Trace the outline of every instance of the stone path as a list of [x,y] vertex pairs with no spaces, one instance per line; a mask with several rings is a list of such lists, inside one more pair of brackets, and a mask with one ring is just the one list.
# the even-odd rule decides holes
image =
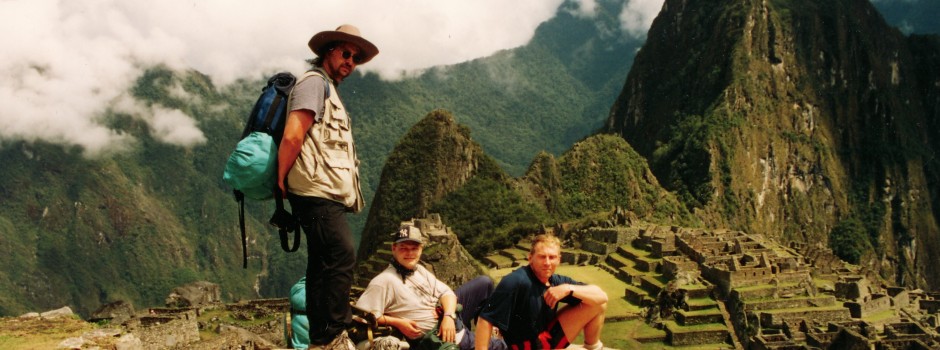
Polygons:
[[732,323],[731,317],[727,311],[725,304],[722,300],[716,300],[719,308],[724,319],[727,328],[728,328],[735,350],[743,350],[743,346],[739,341],[739,339],[736,333],[735,328]]

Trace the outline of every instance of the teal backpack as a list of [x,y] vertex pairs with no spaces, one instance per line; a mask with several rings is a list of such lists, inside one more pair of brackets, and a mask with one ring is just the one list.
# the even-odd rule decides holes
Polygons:
[[[233,188],[235,199],[239,204],[239,223],[241,234],[243,253],[243,267],[247,269],[247,238],[244,219],[244,206],[245,198],[256,200],[276,199],[276,210],[270,222],[279,228],[282,249],[288,252],[296,251],[299,247],[300,229],[296,222],[284,208],[282,195],[277,187],[277,166],[278,146],[283,135],[288,112],[287,108],[289,95],[297,79],[290,72],[280,72],[269,78],[251,112],[239,142],[228,159],[223,174],[223,181]],[[287,232],[294,232],[294,244],[289,248]],[[329,85],[326,83],[326,97],[329,98]]]
[[289,298],[291,307],[290,318],[290,330],[285,329],[285,340],[289,347],[295,349],[307,349],[310,343],[309,336],[309,322],[306,313],[305,277],[303,277],[291,287]]

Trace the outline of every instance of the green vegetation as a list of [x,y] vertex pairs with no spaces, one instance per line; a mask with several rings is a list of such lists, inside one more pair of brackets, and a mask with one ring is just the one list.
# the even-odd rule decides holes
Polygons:
[[846,261],[853,264],[858,264],[863,255],[871,250],[868,231],[859,219],[849,218],[838,223],[832,230],[829,235],[829,246],[837,256]]
[[531,165],[526,176],[520,179],[512,179],[471,140],[467,128],[456,123],[448,111],[436,110],[410,129],[390,155],[364,233],[360,255],[366,256],[385,238],[381,233],[394,232],[399,222],[428,212],[439,213],[472,255],[482,257],[495,249],[509,247],[521,237],[558,222],[574,221],[606,216],[614,207],[625,209],[653,222],[693,222],[691,216],[672,194],[662,189],[650,172],[645,161],[621,138],[610,135],[595,135],[579,142],[556,160],[550,155],[541,153]]
[[[239,137],[247,111],[232,107],[218,108],[229,101],[251,101],[256,97],[231,95],[239,90],[214,90],[206,77],[195,73],[175,73],[163,68],[154,68],[141,77],[132,93],[145,104],[175,107],[196,118],[207,142],[187,148],[160,143],[152,137],[146,122],[125,114],[109,113],[105,118],[114,129],[136,139],[134,146],[124,152],[90,159],[77,150],[43,143],[15,143],[0,149],[0,163],[11,165],[0,180],[0,235],[8,244],[1,245],[0,266],[4,266],[0,283],[0,314],[9,315],[68,306],[85,316],[102,304],[122,299],[140,307],[160,305],[174,287],[200,279],[220,283],[225,297],[241,298],[258,296],[252,288],[262,268],[262,258],[274,263],[261,284],[263,294],[282,295],[302,273],[305,260],[298,254],[290,257],[280,252],[273,232],[264,224],[271,210],[269,203],[253,202],[246,207],[250,258],[248,271],[241,269],[241,251],[236,202],[221,181],[223,162]],[[179,85],[193,97],[187,99],[165,91]]]
[[640,216],[661,219],[669,218],[679,221],[690,216],[687,212],[671,194],[662,189],[650,172],[645,159],[638,155],[622,138],[611,135],[596,135],[576,144],[558,160],[558,171],[561,175],[561,192],[556,194],[554,212],[559,219],[571,219],[602,211],[607,211],[616,206],[629,210]]
[[472,179],[460,189],[449,194],[432,207],[432,212],[440,213],[445,221],[455,231],[467,250],[474,256],[481,257],[497,248],[510,246],[524,236],[538,229],[548,215],[541,208],[525,203],[520,195],[512,190],[506,182],[478,176]]

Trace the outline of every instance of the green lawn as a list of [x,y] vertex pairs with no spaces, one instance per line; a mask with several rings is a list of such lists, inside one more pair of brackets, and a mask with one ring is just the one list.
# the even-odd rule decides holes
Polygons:
[[713,306],[717,307],[717,302],[714,300],[710,298],[691,298],[693,299],[688,299],[687,302],[690,306]]
[[[99,328],[96,324],[88,323],[76,317],[62,317],[50,319],[32,318],[14,318],[0,318],[0,349],[55,349],[59,343],[68,338],[79,337],[84,333]],[[99,344],[103,346],[112,344]]]
[[606,271],[596,266],[576,266],[562,265],[557,269],[556,273],[568,276],[585,283],[598,285],[607,293],[609,299],[607,313],[608,317],[615,316],[626,316],[635,315],[640,312],[640,308],[626,301],[624,297],[624,291],[627,287],[626,283],[618,279]]
[[865,321],[872,323],[878,323],[897,318],[897,314],[894,309],[887,309],[861,318]]
[[[651,327],[641,320],[632,320],[623,322],[607,323],[602,332],[602,340],[606,348],[630,350],[705,350],[726,349],[732,347],[728,344],[710,344],[691,346],[673,346],[660,342],[653,342],[641,343],[635,339],[646,339],[665,336],[665,331]],[[580,336],[573,341],[574,344],[583,344],[583,338]]]

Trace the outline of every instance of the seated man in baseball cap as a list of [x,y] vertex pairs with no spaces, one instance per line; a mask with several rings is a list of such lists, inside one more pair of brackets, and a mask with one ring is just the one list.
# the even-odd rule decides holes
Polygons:
[[[388,267],[371,280],[365,291],[356,303],[356,307],[373,312],[379,325],[389,325],[401,332],[408,340],[413,349],[417,349],[422,340],[431,332],[445,342],[458,344],[461,349],[474,349],[474,334],[462,320],[470,320],[474,318],[477,309],[493,290],[493,282],[489,277],[481,276],[466,283],[455,292],[445,283],[440,281],[429,271],[419,263],[424,245],[424,238],[419,228],[411,224],[404,224],[397,233],[392,248],[393,259]],[[505,343],[495,338],[490,341],[489,349],[505,349]],[[457,310],[458,301],[463,307],[462,311]]]

